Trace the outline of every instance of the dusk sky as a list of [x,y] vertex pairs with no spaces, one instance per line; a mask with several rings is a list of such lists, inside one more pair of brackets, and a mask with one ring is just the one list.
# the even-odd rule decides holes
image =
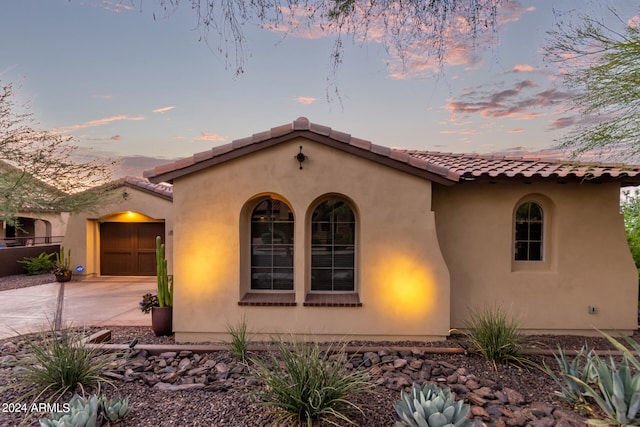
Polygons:
[[[12,82],[20,95],[19,102],[28,100],[40,127],[74,135],[77,144],[105,154],[121,156],[183,157],[289,122],[303,115],[312,121],[385,146],[435,151],[481,153],[518,150],[533,151],[552,147],[568,128],[571,116],[566,111],[571,94],[562,84],[557,66],[543,62],[543,47],[557,19],[552,11],[590,10],[602,16],[606,13],[604,6],[574,1],[534,1],[506,2],[501,10],[494,46],[462,52],[454,48],[449,52],[450,65],[439,76],[434,61],[410,63],[404,71],[374,38],[368,43],[346,44],[344,62],[335,75],[341,99],[326,100],[331,78],[330,58],[334,37],[309,30],[297,35],[245,26],[248,47],[243,74],[238,77],[216,50],[218,39],[212,32],[208,44],[199,40],[200,32],[194,29],[195,16],[186,3],[167,19],[152,0],[120,3],[98,0],[16,0],[3,2],[0,14],[0,85]],[[613,2],[624,21],[640,14],[636,1]]]

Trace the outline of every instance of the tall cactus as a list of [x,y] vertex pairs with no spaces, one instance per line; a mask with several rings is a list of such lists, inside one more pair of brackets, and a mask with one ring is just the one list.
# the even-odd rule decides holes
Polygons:
[[159,307],[169,307],[173,305],[173,276],[169,277],[167,270],[167,261],[165,257],[165,246],[161,241],[161,236],[156,236],[156,251],[157,273],[157,288]]

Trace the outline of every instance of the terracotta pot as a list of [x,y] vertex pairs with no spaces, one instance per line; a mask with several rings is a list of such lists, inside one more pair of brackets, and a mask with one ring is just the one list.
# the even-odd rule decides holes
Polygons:
[[71,280],[72,276],[72,271],[70,270],[66,272],[62,275],[55,275],[56,281],[59,282],[67,282]]
[[172,319],[173,307],[152,307],[151,316],[152,314],[152,330],[156,336],[168,336],[172,335],[173,331],[172,324]]

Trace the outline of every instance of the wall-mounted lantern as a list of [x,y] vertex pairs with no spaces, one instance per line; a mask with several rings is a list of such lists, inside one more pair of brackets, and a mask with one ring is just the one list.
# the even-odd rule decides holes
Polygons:
[[303,146],[300,146],[300,152],[295,156],[293,157],[299,162],[300,166],[299,169],[301,170],[303,169],[302,164],[308,157],[304,154],[302,152]]

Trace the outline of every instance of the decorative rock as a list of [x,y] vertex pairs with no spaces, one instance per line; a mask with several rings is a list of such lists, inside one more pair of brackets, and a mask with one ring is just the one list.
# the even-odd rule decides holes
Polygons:
[[165,353],[161,353],[158,357],[164,359],[172,359],[176,357],[178,353],[174,352],[163,352]]
[[191,369],[192,365],[192,363],[190,359],[188,358],[183,358],[179,363],[178,367],[178,371],[181,372]]
[[472,403],[472,404],[483,407],[487,405],[487,400],[481,397],[474,392],[472,392],[467,395],[468,400]]
[[401,369],[407,366],[408,363],[406,359],[400,358],[399,359],[395,359],[393,363],[393,367],[396,369]]
[[471,405],[470,410],[471,414],[475,417],[479,417],[483,420],[486,421],[490,421],[491,417],[484,408],[480,407],[481,406]]
[[201,389],[205,387],[205,385],[200,383],[188,384],[178,384],[178,385],[163,383],[165,382],[159,382],[152,387],[159,390],[168,391],[188,390],[195,389]]
[[508,402],[512,405],[521,405],[521,404],[525,403],[525,399],[522,394],[518,392],[515,390],[508,388],[504,388],[503,390],[505,393],[507,397]]

